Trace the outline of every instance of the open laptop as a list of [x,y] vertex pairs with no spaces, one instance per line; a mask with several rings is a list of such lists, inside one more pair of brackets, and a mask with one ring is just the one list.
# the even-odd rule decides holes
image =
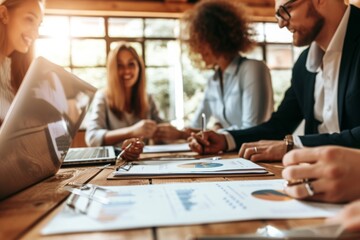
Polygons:
[[65,158],[62,164],[62,166],[67,166],[87,164],[99,164],[110,163],[112,164],[116,162],[116,152],[113,146],[103,146],[99,147],[95,147],[75,148],[70,148],[67,153]]
[[64,69],[41,57],[34,60],[30,67],[2,125],[0,131],[0,200],[27,187],[36,183],[56,173],[60,167],[69,149],[71,143],[88,109],[97,88],[95,88]]

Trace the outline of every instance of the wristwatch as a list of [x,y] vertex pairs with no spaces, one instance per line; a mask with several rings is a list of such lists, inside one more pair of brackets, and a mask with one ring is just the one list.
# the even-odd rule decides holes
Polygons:
[[286,135],[284,139],[286,147],[286,152],[288,152],[294,148],[294,144],[293,137],[292,135]]

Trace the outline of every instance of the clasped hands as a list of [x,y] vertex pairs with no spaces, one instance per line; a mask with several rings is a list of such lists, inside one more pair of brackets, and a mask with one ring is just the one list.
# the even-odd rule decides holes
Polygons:
[[175,127],[168,123],[162,123],[158,124],[154,121],[149,119],[145,119],[140,121],[133,125],[133,130],[132,131],[135,136],[141,136],[145,138],[146,139],[154,139],[155,142],[170,141],[176,140],[182,138],[182,131],[177,130]]

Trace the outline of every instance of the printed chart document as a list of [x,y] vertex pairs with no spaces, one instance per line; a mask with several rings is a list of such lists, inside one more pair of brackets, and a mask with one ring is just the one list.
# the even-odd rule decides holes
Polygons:
[[132,162],[112,173],[107,179],[114,179],[134,177],[147,177],[151,176],[158,177],[179,176],[179,175],[192,177],[197,176],[226,175],[255,174],[261,175],[268,174],[268,171],[263,167],[248,160],[242,158],[238,158],[219,160],[205,159],[178,161],[152,161]]
[[[77,194],[77,201],[72,201],[71,207],[66,203],[62,210],[42,230],[42,234],[54,234],[76,232],[113,230],[160,226],[167,226],[197,224],[245,220],[264,219],[315,218],[333,216],[341,209],[342,205],[306,202],[293,199],[282,192],[284,180],[256,180],[252,181],[235,181],[192,183],[181,183],[152,185],[101,187],[97,192],[92,189],[80,190],[82,194]],[[91,191],[95,194],[87,197]]]
[[148,145],[144,146],[143,153],[161,153],[178,152],[187,152],[191,151],[190,147],[189,147],[188,143],[182,143],[180,144],[174,144],[156,145]]

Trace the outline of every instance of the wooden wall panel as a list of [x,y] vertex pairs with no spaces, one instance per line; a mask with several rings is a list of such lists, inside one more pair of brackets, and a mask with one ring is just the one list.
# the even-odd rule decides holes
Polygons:
[[[46,7],[46,13],[65,14],[96,15],[121,16],[134,16],[157,17],[180,17],[183,12],[193,7],[195,1],[189,0],[113,0],[47,0]],[[255,20],[259,20],[274,21],[274,7],[273,0],[233,0],[236,1],[240,1],[249,6],[251,17]]]

